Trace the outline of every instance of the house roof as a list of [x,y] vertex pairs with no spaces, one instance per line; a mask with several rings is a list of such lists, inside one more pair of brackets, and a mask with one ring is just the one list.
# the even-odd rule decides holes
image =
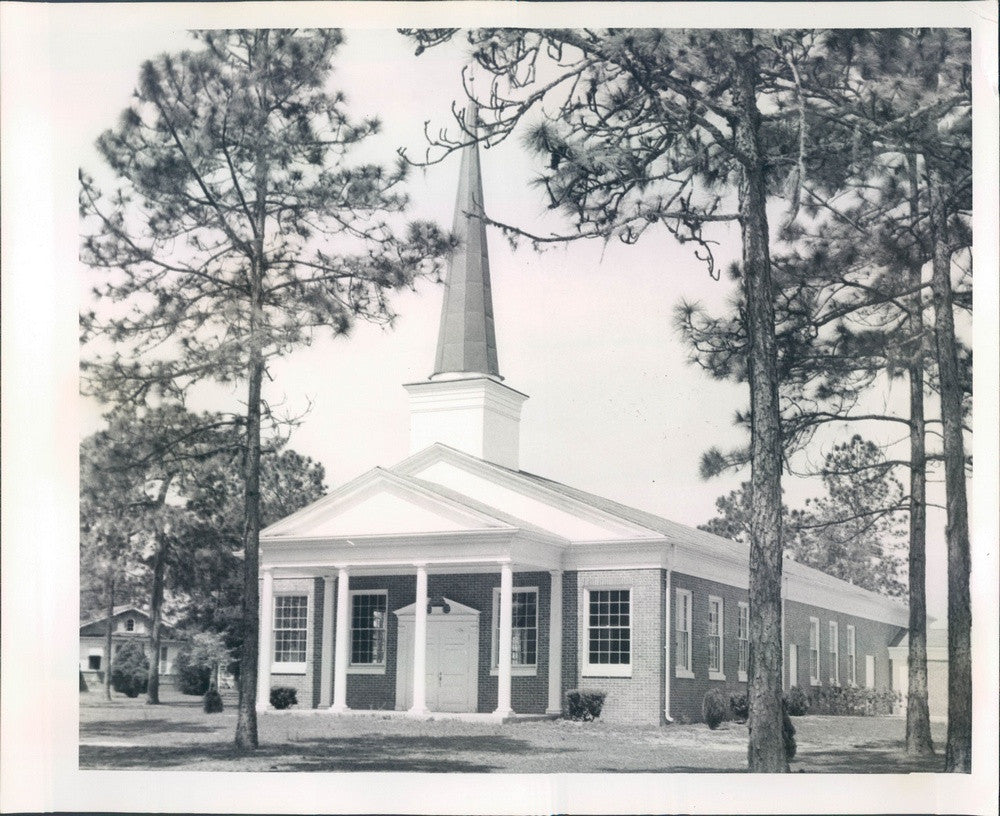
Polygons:
[[[148,613],[137,607],[132,605],[118,605],[113,608],[112,618],[116,618],[128,612],[132,612],[148,621],[149,617]],[[80,623],[80,627],[82,628],[108,620],[108,615],[102,615]]]

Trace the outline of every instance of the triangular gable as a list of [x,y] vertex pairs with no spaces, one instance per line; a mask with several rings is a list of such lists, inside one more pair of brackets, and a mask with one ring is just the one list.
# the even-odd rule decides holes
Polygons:
[[631,541],[639,539],[662,539],[662,534],[638,523],[612,514],[577,498],[561,493],[523,476],[518,472],[492,464],[438,443],[398,464],[392,472],[441,485],[448,489],[470,497],[480,505],[496,508],[504,514],[522,519],[554,536],[573,541]]
[[465,530],[509,529],[510,525],[485,513],[466,507],[407,478],[376,468],[304,509],[269,527],[262,534],[262,538],[277,540],[284,538],[340,538],[354,536],[396,536],[410,534],[457,532]]
[[[445,614],[452,616],[478,616],[480,611],[473,608],[450,599],[446,597],[429,599],[433,604],[433,614]],[[410,618],[415,617],[416,603],[414,602],[394,611],[393,614],[400,618]],[[445,613],[441,601],[447,604],[448,612]]]

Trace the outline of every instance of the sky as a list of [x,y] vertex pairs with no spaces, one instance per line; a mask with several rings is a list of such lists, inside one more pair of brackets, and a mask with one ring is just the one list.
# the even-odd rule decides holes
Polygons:
[[[718,314],[732,297],[734,284],[725,277],[715,281],[689,248],[679,244],[665,231],[648,231],[636,246],[589,241],[535,251],[525,244],[515,251],[498,231],[489,235],[494,306],[500,368],[507,384],[529,395],[521,422],[521,468],[695,526],[715,516],[715,500],[749,478],[749,470],[705,481],[698,476],[700,456],[710,446],[726,448],[746,443],[743,433],[733,426],[734,413],[747,405],[747,386],[716,381],[687,361],[687,351],[673,327],[673,309],[683,301],[698,301]],[[290,446],[324,464],[330,489],[373,467],[393,465],[409,454],[407,397],[401,384],[425,379],[431,373],[443,287],[426,280],[392,298],[399,318],[390,329],[359,322],[347,338],[318,334],[312,346],[273,363],[264,396],[288,415],[303,417],[290,439]],[[431,134],[454,126],[450,105],[464,100],[459,80],[466,53],[461,41],[415,57],[409,42],[392,29],[347,30],[330,85],[344,91],[354,117],[378,115],[383,130],[354,154],[355,160],[393,161],[399,147],[418,159],[426,150],[425,121]],[[78,47],[57,51],[70,85],[73,154],[84,169],[101,179],[104,171],[93,142],[128,103],[142,59],[197,45],[183,30],[138,28],[122,44],[121,31],[96,32],[84,59]],[[481,154],[486,211],[492,218],[537,232],[566,230],[530,183],[536,170],[516,135]],[[441,163],[413,170],[408,188],[413,203],[407,216],[452,224],[458,166],[457,153]],[[228,393],[215,386],[195,392],[189,408],[240,410],[244,386]],[[714,228],[717,268],[725,269],[740,253],[738,227],[722,224]],[[786,502],[799,507],[804,497],[823,493],[820,481],[788,478],[784,482]],[[844,426],[821,433],[808,457],[817,464],[831,445],[860,429]],[[932,515],[929,535],[932,575],[943,576],[941,521]],[[81,435],[100,426],[100,405],[83,399]],[[907,397],[902,381],[891,391],[869,397],[904,409]],[[930,586],[931,615],[944,619],[943,580]],[[87,304],[93,279],[80,266],[78,282],[81,301]],[[877,436],[886,432],[874,426],[861,430]]]

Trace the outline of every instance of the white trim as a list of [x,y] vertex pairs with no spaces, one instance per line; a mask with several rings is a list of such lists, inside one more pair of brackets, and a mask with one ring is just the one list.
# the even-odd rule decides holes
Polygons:
[[[817,686],[821,685],[821,641],[820,622],[818,617],[810,617],[809,652],[809,668],[810,686]],[[816,638],[815,653],[816,651],[816,670],[814,675],[813,670],[812,654],[813,652],[813,632],[815,632]]]
[[293,662],[284,663],[272,662],[271,672],[271,676],[282,675],[302,675],[306,673],[307,662],[301,662],[291,663]]
[[[748,678],[749,658],[749,602],[739,601],[737,605],[738,606],[737,631],[737,652],[738,682],[747,682]],[[743,652],[742,645],[745,641],[747,645],[746,651],[747,657],[746,669],[739,669],[739,662]],[[740,638],[739,634],[744,612],[746,615],[746,638]]]
[[828,622],[828,653],[830,664],[830,676],[829,681],[831,685],[840,686],[839,649],[839,623],[833,619]]
[[[603,581],[598,583],[584,585],[580,587],[581,596],[580,611],[581,646],[580,650],[581,676],[586,677],[631,677],[634,655],[634,586],[615,583],[607,584]],[[627,591],[629,595],[629,662],[625,664],[590,664],[589,659],[590,646],[589,621],[590,592]]]
[[[673,604],[678,605],[682,597],[686,598],[686,603],[683,616],[679,610],[675,608],[676,614],[675,627],[683,621],[685,629],[676,628],[672,636],[675,640],[674,669],[675,677],[694,679],[693,666],[693,655],[692,614],[693,596],[691,590],[676,588],[674,592]],[[682,631],[687,633],[686,664],[683,666],[677,665],[676,638],[676,633]]]
[[[348,598],[350,613],[350,618],[348,630],[349,642],[347,674],[385,674],[388,648],[388,594],[387,589],[353,589],[348,591]],[[369,663],[353,663],[353,637],[355,629],[354,622],[354,597],[361,595],[377,595],[385,598],[383,622],[382,626],[383,640],[382,660]]]
[[[709,626],[708,639],[717,638],[718,642],[718,670],[712,670],[709,662],[708,680],[717,681],[725,681],[724,646],[725,635],[724,624],[725,617],[724,606],[724,600],[718,596],[710,595],[708,599],[709,605],[709,617],[707,622]],[[711,628],[712,609],[713,603],[718,605],[717,625],[718,633],[712,635]]]
[[664,719],[670,724],[672,720],[670,703],[671,701],[671,646],[674,637],[672,615],[674,599],[671,590],[671,571],[667,569],[664,576],[664,651]]
[[[877,661],[875,655],[869,654],[865,654],[865,688],[876,688]],[[869,671],[869,664],[871,667],[871,671]]]
[[846,628],[848,663],[848,676],[847,680],[850,687],[857,687],[856,630],[854,625],[848,624]]
[[[533,592],[535,596],[535,664],[517,664],[511,663],[511,670],[512,676],[537,676],[538,654],[540,643],[539,598],[539,588],[535,586],[520,586],[514,585],[512,589],[512,594]],[[490,671],[491,676],[499,676],[498,654],[499,646],[500,594],[500,586],[493,587],[492,600],[491,630]]]
[[788,678],[789,688],[798,687],[799,683],[798,678],[798,644],[793,643],[788,646],[789,661]]
[[[304,674],[311,657],[309,629],[310,631],[310,624],[309,616],[311,611],[310,594],[309,590],[295,590],[289,589],[272,591],[272,605],[270,619],[270,625],[271,637],[269,658],[271,666],[271,674]],[[305,659],[301,661],[278,661],[275,654],[277,640],[275,636],[276,628],[276,617],[279,598],[303,598],[305,602],[305,624],[302,630],[296,629],[292,630],[286,629],[280,631],[302,631],[304,635],[304,653]]]

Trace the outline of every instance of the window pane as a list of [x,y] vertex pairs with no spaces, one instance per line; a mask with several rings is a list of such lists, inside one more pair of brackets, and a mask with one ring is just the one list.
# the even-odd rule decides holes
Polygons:
[[629,590],[591,590],[589,594],[588,618],[589,622],[589,637],[588,656],[590,664],[607,665],[628,665],[630,661],[630,627]]
[[277,596],[274,600],[274,661],[300,663],[306,660],[306,640],[307,596]]
[[351,663],[364,665],[383,664],[385,655],[386,597],[384,593],[369,594],[357,593],[352,596]]

